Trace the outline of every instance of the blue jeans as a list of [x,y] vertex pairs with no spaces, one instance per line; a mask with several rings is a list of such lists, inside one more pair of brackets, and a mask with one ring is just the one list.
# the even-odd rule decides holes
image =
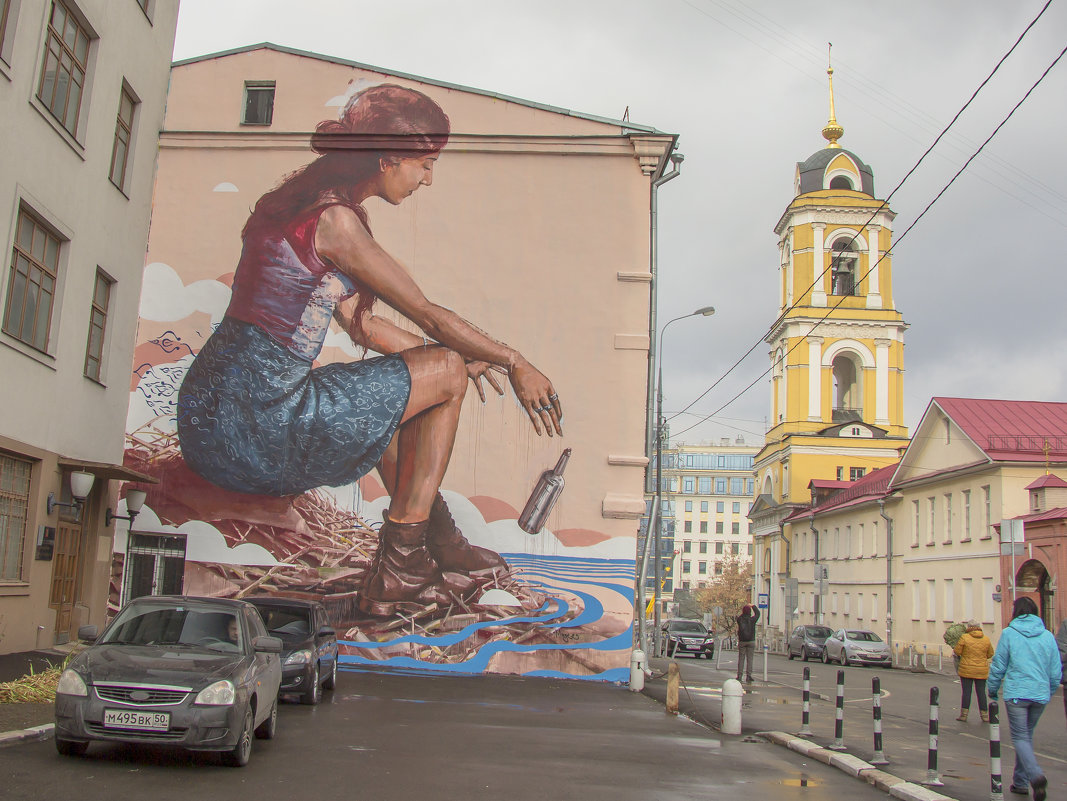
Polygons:
[[1033,733],[1045,707],[1044,703],[1026,699],[1004,699],[1004,705],[1007,715],[1012,742],[1016,757],[1012,785],[1021,788],[1026,788],[1031,781],[1043,776],[1043,772],[1037,763],[1033,748]]

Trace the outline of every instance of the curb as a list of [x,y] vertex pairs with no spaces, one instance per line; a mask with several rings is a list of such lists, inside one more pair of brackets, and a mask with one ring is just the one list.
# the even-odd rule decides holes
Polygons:
[[23,730],[16,730],[5,732],[0,732],[0,747],[4,747],[22,742],[46,740],[53,736],[54,724],[50,723],[33,727]]
[[775,744],[784,746],[804,756],[836,768],[852,776],[863,780],[903,801],[956,801],[951,797],[888,773],[852,755],[831,750],[798,736],[779,731],[762,731],[755,734]]

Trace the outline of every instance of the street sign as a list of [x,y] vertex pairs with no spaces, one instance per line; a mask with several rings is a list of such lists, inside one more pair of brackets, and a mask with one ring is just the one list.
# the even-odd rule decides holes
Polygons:
[[995,593],[992,593],[992,600],[995,602],[1000,602],[1002,599],[1001,593],[997,592],[993,592]]
[[769,609],[769,594],[763,593],[758,594],[757,606],[762,609]]

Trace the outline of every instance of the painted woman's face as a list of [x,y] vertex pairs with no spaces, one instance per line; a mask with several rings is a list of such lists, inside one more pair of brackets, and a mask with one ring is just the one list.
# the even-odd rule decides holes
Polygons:
[[398,205],[422,185],[428,186],[432,185],[433,169],[439,154],[434,153],[424,156],[400,159],[386,164],[382,172],[380,197],[394,205]]

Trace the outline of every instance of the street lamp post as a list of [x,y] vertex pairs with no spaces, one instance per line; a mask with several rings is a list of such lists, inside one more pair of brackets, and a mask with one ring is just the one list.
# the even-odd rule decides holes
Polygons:
[[[654,602],[654,630],[653,634],[654,652],[658,655],[660,650],[661,606],[660,600],[662,577],[661,544],[663,526],[662,511],[662,450],[665,431],[665,422],[662,409],[663,396],[662,365],[662,346],[665,333],[670,324],[682,319],[695,316],[709,316],[715,313],[715,307],[705,306],[695,311],[669,320],[660,330],[657,345],[656,363],[657,367],[656,483],[654,498],[654,516],[650,514],[650,526],[652,521],[656,520],[653,552],[655,561],[653,594]],[[640,611],[642,617],[645,613],[643,607]],[[651,529],[645,536],[652,535]]]

